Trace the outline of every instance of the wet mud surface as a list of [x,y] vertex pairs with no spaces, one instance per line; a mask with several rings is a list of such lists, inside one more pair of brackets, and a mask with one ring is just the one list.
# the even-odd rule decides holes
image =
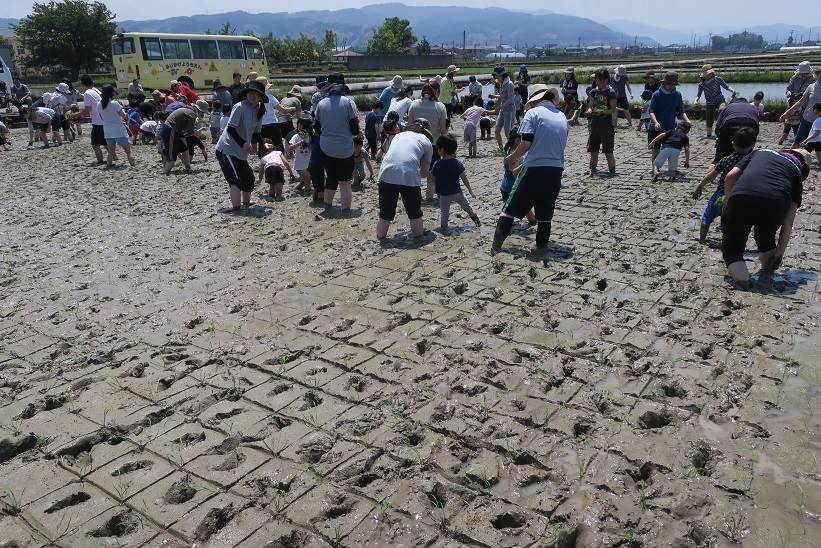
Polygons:
[[[731,291],[724,279],[716,230],[705,247],[696,243],[703,201],[688,196],[712,155],[710,145],[693,133],[694,157],[689,182],[650,183],[646,136],[624,128],[617,133],[618,178],[587,177],[586,129],[573,127],[549,254],[533,255],[534,233],[519,222],[503,253],[489,256],[502,168],[491,142],[480,142],[481,158],[465,160],[483,227],[477,230],[462,212],[453,212],[451,235],[434,232],[413,241],[401,211],[384,246],[375,242],[376,187],[355,192],[352,215],[326,217],[288,184],[281,204],[256,197],[251,215],[226,216],[227,190],[214,158],[196,157],[193,174],[161,175],[154,147],[136,146],[138,167],[97,168],[87,140],[47,150],[24,150],[25,135],[15,131],[14,152],[2,153],[4,215],[0,219],[0,545],[5,546],[447,546],[742,546],[817,547],[821,536],[821,448],[818,406],[821,387],[818,170],[809,178],[793,241],[778,276],[748,292]],[[761,144],[774,146],[781,126],[764,123]],[[438,206],[424,206],[426,227],[438,227]]]

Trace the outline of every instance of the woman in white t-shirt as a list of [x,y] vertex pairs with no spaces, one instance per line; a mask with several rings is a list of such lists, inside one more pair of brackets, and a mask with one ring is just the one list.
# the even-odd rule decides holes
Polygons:
[[387,121],[387,113],[394,112],[398,113],[400,125],[404,127],[405,123],[405,117],[413,101],[412,97],[413,93],[413,89],[411,86],[407,86],[403,91],[403,95],[392,98],[387,112],[382,121]]
[[[268,101],[265,105],[265,112],[261,119],[261,128],[260,140],[270,138],[276,150],[283,152],[284,150],[282,142],[284,135],[280,135],[279,126],[279,121],[277,113],[292,114],[296,111],[296,107],[283,107],[276,98],[269,91],[265,91]],[[259,77],[255,80],[259,82],[268,90],[271,86],[266,77]],[[259,147],[259,158],[267,154],[264,147]]]
[[103,129],[108,153],[107,158],[107,166],[112,167],[117,144],[122,146],[129,161],[130,165],[135,166],[135,161],[131,154],[131,148],[129,142],[129,136],[126,124],[127,118],[121,104],[117,101],[113,100],[115,92],[114,86],[110,84],[105,84],[101,90],[101,100],[97,107],[97,111],[103,123]]

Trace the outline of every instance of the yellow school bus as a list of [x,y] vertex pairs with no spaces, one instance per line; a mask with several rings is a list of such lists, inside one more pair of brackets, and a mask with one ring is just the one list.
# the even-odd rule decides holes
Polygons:
[[170,80],[177,80],[195,89],[211,89],[214,79],[230,86],[233,72],[239,72],[244,76],[253,71],[267,77],[267,67],[260,39],[250,36],[149,33],[125,32],[112,36],[112,52],[118,87],[123,90],[135,78],[139,79],[147,94],[153,89],[168,89]]

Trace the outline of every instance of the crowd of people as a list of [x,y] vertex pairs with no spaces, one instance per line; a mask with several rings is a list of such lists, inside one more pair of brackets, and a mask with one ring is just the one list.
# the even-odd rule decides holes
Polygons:
[[[376,178],[379,209],[376,238],[385,239],[401,197],[414,237],[423,234],[422,185],[427,200],[439,199],[441,232],[449,231],[451,205],[457,204],[478,227],[482,223],[465,194],[476,199],[462,161],[457,158],[460,143],[451,131],[453,117],[460,116],[464,123],[462,139],[468,158],[478,155],[477,140],[491,138],[491,127],[503,162],[500,166],[502,205],[493,236],[492,252],[499,252],[518,218],[535,227],[535,247],[543,250],[549,243],[553,216],[561,185],[570,128],[587,119],[589,175],[599,175],[599,153],[605,155],[608,177],[616,176],[615,138],[620,113],[631,127],[633,90],[626,67],[596,69],[582,99],[575,69],[569,66],[559,87],[531,83],[525,64],[512,78],[503,65],[493,69],[494,91],[485,95],[481,81],[471,75],[464,90],[457,85],[458,66],[450,65],[444,75],[409,82],[398,75],[391,79],[364,117],[364,128],[360,128],[359,112],[341,73],[316,78],[316,91],[308,99],[296,85],[279,101],[265,76],[235,73],[230,86],[215,80],[210,103],[182,82],[171,81],[168,91],[154,90],[147,95],[137,79],[129,84],[126,107],[115,99],[116,89],[108,83],[97,89],[91,76],[83,75],[79,92],[63,81],[52,92],[35,99],[24,84],[15,79],[11,97],[30,126],[29,140],[58,146],[82,133],[81,119],[91,118],[91,144],[98,163],[113,167],[118,145],[133,166],[132,144],[155,144],[166,175],[179,159],[186,172],[198,147],[207,159],[209,137],[228,188],[232,215],[252,207],[252,191],[264,180],[268,186],[267,200],[282,201],[286,175],[328,211],[346,212],[353,207],[353,187],[375,178],[372,161],[379,163]],[[705,99],[706,137],[715,140],[715,156],[693,193],[695,200],[711,182],[718,181],[703,212],[699,241],[706,242],[711,225],[720,218],[724,261],[734,282],[746,288],[751,278],[742,253],[752,230],[764,272],[772,272],[782,260],[814,153],[821,165],[821,69],[802,62],[785,90],[790,106],[780,119],[785,125],[780,145],[793,133],[793,148],[782,150],[754,149],[764,108],[761,96],[743,99],[708,65],[702,67],[696,102]],[[684,151],[684,168],[689,168],[692,122],[686,114],[677,72],[668,71],[659,78],[654,71],[646,71],[640,96],[643,103],[637,131],[646,130],[653,179],[678,180],[680,156]],[[5,148],[10,137],[0,127],[0,142]],[[259,163],[256,175],[248,158],[253,154]],[[414,98],[414,85],[422,87],[418,98]],[[731,93],[729,103],[721,90]],[[82,96],[82,111],[75,103]]]

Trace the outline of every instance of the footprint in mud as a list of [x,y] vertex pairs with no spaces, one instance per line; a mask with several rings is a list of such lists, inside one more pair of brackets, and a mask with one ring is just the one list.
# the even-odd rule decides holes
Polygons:
[[111,517],[108,521],[95,530],[87,532],[86,535],[90,537],[100,538],[115,537],[121,537],[134,532],[139,528],[140,524],[139,517],[129,509],[120,512]]
[[675,419],[675,417],[670,410],[665,409],[657,412],[649,410],[642,414],[638,419],[638,425],[644,429],[657,429],[662,428],[672,423]]
[[200,442],[205,441],[206,437],[205,432],[200,432],[198,433],[187,433],[180,437],[173,440],[171,443],[186,446],[192,445]]
[[716,471],[717,462],[720,458],[721,454],[719,450],[713,447],[706,440],[700,440],[695,443],[693,448],[689,455],[690,461],[698,474],[704,476],[710,476]]
[[138,470],[150,470],[153,466],[153,461],[149,460],[138,460],[140,461],[129,462],[122,465],[111,472],[111,476],[120,476],[134,472]]
[[239,513],[242,509],[236,509],[231,502],[227,506],[220,508],[211,508],[197,527],[194,533],[194,539],[203,542],[207,541],[217,532],[227,525],[235,515]]
[[192,499],[196,495],[197,489],[193,486],[190,475],[187,475],[182,478],[171,485],[161,499],[167,504],[182,504]]
[[523,527],[527,522],[526,516],[518,512],[513,511],[511,512],[506,512],[498,515],[493,519],[491,520],[491,524],[495,530],[515,529]]
[[298,454],[302,456],[305,461],[314,464],[318,463],[324,455],[332,449],[335,441],[326,435],[318,434],[314,434],[301,444],[297,451]]
[[88,493],[80,491],[57,501],[44,511],[46,514],[50,514],[66,508],[80,504],[91,499],[91,497]]
[[303,399],[303,404],[299,408],[300,411],[305,411],[309,409],[314,408],[318,406],[323,402],[323,398],[319,396],[319,395],[312,391],[309,391],[304,394]]
[[240,464],[246,460],[246,457],[244,453],[238,451],[234,451],[226,457],[226,459],[220,464],[209,467],[209,470],[216,471],[229,471],[238,468]]
[[30,433],[25,436],[16,440],[8,438],[0,440],[0,464],[7,462],[13,459],[17,456],[33,449],[37,447],[39,443],[38,437],[34,433]]

